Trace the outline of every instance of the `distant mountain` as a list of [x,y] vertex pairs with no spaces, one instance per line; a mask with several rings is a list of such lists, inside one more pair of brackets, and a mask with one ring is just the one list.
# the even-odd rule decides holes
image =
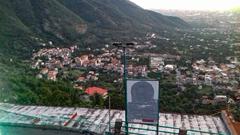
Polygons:
[[127,28],[139,28],[154,29],[159,28],[163,29],[167,27],[183,27],[187,24],[178,18],[164,16],[155,12],[151,11],[145,10],[131,2],[126,0],[57,0],[61,3],[76,14],[84,19],[85,21],[101,28],[111,28],[109,29],[116,28],[120,29]]
[[31,51],[40,47],[39,42],[50,41],[54,41],[54,43],[63,45],[76,42],[84,44],[92,44],[100,42],[108,42],[112,40],[117,40],[123,38],[129,38],[134,36],[146,34],[146,32],[161,32],[164,30],[174,30],[174,28],[185,28],[189,25],[177,17],[165,16],[152,11],[142,9],[142,8],[127,0],[0,0],[0,51],[10,54],[17,55],[25,54],[27,55],[31,54]]

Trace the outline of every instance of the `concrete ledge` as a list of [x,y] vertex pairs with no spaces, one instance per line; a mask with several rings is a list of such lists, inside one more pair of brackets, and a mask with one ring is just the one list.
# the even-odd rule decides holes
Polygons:
[[28,124],[18,123],[10,123],[0,122],[0,126],[13,127],[29,128],[35,129],[48,130],[55,130],[55,131],[57,130],[75,133],[81,133],[79,134],[88,133],[92,135],[100,135],[95,133],[94,133],[87,130],[79,130],[70,128],[57,126],[49,125],[37,125],[31,124],[33,125]]

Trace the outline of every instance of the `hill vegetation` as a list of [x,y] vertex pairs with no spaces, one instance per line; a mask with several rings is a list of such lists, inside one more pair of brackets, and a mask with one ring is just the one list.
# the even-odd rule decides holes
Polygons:
[[97,43],[108,43],[115,40],[121,40],[120,37],[131,39],[130,37],[136,36],[140,34],[144,35],[149,31],[154,31],[159,32],[165,29],[173,29],[176,27],[187,27],[187,24],[179,18],[166,16],[150,11],[145,10],[126,0],[106,0],[102,1],[94,0],[23,0],[7,0],[9,1],[0,0],[0,33],[1,51],[18,56],[29,56],[32,50],[38,49],[41,45],[41,42],[53,41],[57,46],[66,45],[77,43],[80,45],[87,44],[93,45]]
[[[95,106],[97,105],[80,100],[78,95],[82,93],[72,88],[70,82],[63,80],[59,80],[55,82],[35,78],[35,71],[29,67],[32,53],[44,47],[56,47],[69,46],[75,44],[82,48],[88,46],[97,47],[114,41],[131,40],[135,37],[145,36],[148,31],[161,33],[165,30],[174,35],[173,31],[177,28],[187,28],[188,24],[176,17],[166,16],[160,14],[152,11],[145,10],[127,0],[40,0],[0,0],[0,87],[0,102],[8,102],[22,104],[52,105],[53,106]],[[112,94],[116,97],[115,108],[122,109],[123,105],[123,97]],[[103,105],[103,100],[96,97],[91,97],[99,107]],[[98,100],[101,100],[101,105],[98,105]],[[113,87],[112,85],[107,83],[106,85]]]

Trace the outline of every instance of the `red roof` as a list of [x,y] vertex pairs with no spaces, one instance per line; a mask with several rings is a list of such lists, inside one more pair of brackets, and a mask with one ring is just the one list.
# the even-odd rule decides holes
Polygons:
[[102,88],[96,87],[90,87],[86,89],[85,92],[86,93],[89,95],[94,95],[96,93],[103,96],[107,94],[107,90]]

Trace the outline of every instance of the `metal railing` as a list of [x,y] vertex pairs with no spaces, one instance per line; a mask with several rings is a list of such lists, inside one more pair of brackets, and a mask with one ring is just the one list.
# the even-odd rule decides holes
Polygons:
[[[142,124],[134,124],[132,123],[128,125],[128,134],[137,135],[148,135],[151,131],[151,135],[155,131],[157,135],[157,130],[156,125]],[[208,135],[230,135],[229,133],[221,132],[214,132],[201,130],[191,129],[184,129],[187,133],[187,135],[203,135],[201,134]],[[178,135],[181,129],[177,127],[169,126],[165,126],[159,125],[158,135],[159,134],[167,134]],[[125,129],[126,127],[123,121],[123,123],[121,131],[122,134],[126,134]],[[106,131],[107,135],[111,135],[111,134],[114,130],[115,129],[111,128],[112,129],[111,133],[107,132]],[[111,123],[111,127],[114,127],[113,123],[112,125]],[[144,125],[148,128],[143,128],[144,126]],[[132,130],[138,130],[137,132],[135,131],[135,132]],[[154,128],[155,126],[155,130]],[[167,130],[164,130],[165,129]]]
[[[95,123],[95,121],[89,121],[87,118],[81,117],[73,121],[79,124],[78,128],[70,127],[66,127],[59,125],[54,125],[50,122],[64,121],[68,118],[62,117],[50,117],[43,115],[36,115],[38,116],[31,115],[27,115],[23,113],[17,113],[13,112],[0,108],[0,111],[2,111],[13,115],[27,117],[31,119],[30,121],[35,119],[38,118],[42,120],[42,122],[40,125],[36,125],[32,123],[28,124],[21,123],[21,125],[30,125],[34,127],[50,127],[60,129],[76,130],[81,131],[79,130],[86,131],[93,131],[99,133],[107,133],[109,129],[109,125],[106,123]],[[145,124],[135,123],[129,123],[128,127],[129,131],[128,133],[131,134],[146,135],[150,132],[152,133],[157,131],[156,125]],[[175,127],[171,126],[164,126],[160,125],[158,126],[159,128],[158,133],[160,134],[164,133],[169,134],[179,134],[180,128]],[[217,133],[209,131],[198,130],[194,129],[185,129],[189,135],[201,134],[218,135],[229,135],[229,133],[221,132],[223,133]],[[123,124],[125,123],[124,120],[122,126],[121,131],[123,134],[126,132],[125,128],[127,127]],[[114,127],[115,123],[111,123],[110,125],[110,129],[114,129],[111,127]],[[1,124],[17,124],[11,123],[0,123]],[[112,132],[111,130],[110,133]]]

